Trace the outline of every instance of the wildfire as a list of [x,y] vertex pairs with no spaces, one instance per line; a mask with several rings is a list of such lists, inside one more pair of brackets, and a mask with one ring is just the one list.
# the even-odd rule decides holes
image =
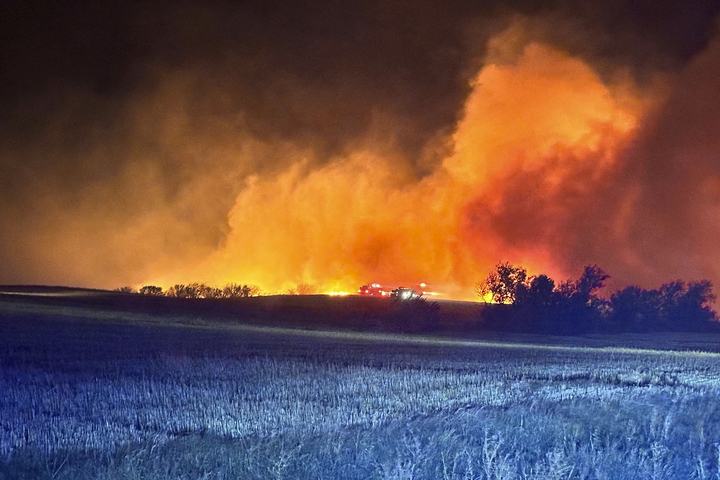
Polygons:
[[404,158],[379,152],[369,143],[316,169],[309,152],[299,153],[292,167],[273,176],[250,176],[228,216],[230,231],[224,245],[195,271],[196,278],[208,279],[220,284],[237,280],[258,285],[264,292],[282,292],[299,283],[315,285],[318,292],[354,292],[368,277],[389,285],[404,279],[426,279],[431,284],[444,285],[442,293],[449,298],[475,298],[474,282],[500,258],[554,273],[542,246],[531,248],[502,242],[482,212],[496,212],[510,177],[540,171],[544,180],[536,185],[534,194],[549,195],[581,169],[587,182],[598,182],[613,168],[617,153],[631,135],[644,109],[630,84],[608,85],[584,61],[541,44],[526,45],[514,63],[489,63],[477,73],[463,116],[451,138],[453,150],[430,175],[418,180]]

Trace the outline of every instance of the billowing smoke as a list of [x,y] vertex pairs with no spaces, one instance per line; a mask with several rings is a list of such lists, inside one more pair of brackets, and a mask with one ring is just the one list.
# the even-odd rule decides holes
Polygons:
[[[482,12],[430,3],[413,10],[359,5],[348,12],[324,8],[301,12],[280,8],[181,7],[161,13],[140,11],[130,22],[140,41],[157,29],[166,33],[161,43],[153,36],[153,50],[124,70],[120,87],[101,75],[99,88],[79,85],[75,77],[24,93],[5,105],[2,136],[3,178],[0,282],[60,283],[93,286],[201,281],[257,283],[265,292],[283,291],[300,283],[315,285],[319,291],[354,291],[362,282],[427,283],[453,298],[473,297],[473,286],[496,262],[507,260],[562,278],[573,275],[585,264],[598,263],[612,274],[617,284],[636,283],[649,286],[675,278],[720,280],[716,242],[720,195],[720,91],[720,41],[707,41],[710,23],[683,16],[694,36],[673,50],[658,40],[676,25],[638,31],[633,21],[614,23],[612,12],[625,4],[612,1],[603,13],[561,5],[538,11],[528,5]],[[291,28],[284,18],[300,20],[305,27]]]
[[717,259],[719,180],[718,134],[720,130],[720,88],[715,79],[720,72],[720,41],[716,39],[673,80],[671,92],[662,103],[642,116],[637,131],[626,137],[618,151],[582,155],[587,161],[565,171],[559,181],[552,180],[563,163],[581,161],[576,154],[560,151],[535,170],[519,169],[499,185],[490,195],[484,194],[470,206],[470,228],[499,236],[503,245],[516,247],[525,252],[542,251],[549,253],[549,265],[568,271],[576,270],[583,263],[599,263],[614,274],[616,284],[637,283],[648,286],[675,278],[720,280]]
[[404,159],[378,153],[370,145],[336,158],[321,168],[310,168],[301,155],[288,170],[275,175],[250,177],[229,216],[231,230],[222,248],[208,262],[207,276],[225,281],[241,276],[270,290],[281,290],[295,283],[315,284],[322,290],[350,290],[365,279],[392,283],[405,282],[438,285],[451,296],[471,296],[473,283],[500,258],[509,258],[536,266],[551,266],[556,251],[545,235],[564,236],[566,218],[577,205],[560,198],[568,183],[576,183],[576,195],[583,196],[618,168],[617,154],[629,141],[644,110],[629,85],[607,86],[585,62],[539,43],[525,44],[513,64],[487,63],[473,81],[473,89],[465,104],[464,113],[449,141],[452,148],[432,173],[418,180]]

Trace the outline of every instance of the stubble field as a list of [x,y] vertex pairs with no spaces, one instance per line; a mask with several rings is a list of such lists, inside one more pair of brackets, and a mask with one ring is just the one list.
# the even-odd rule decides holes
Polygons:
[[34,309],[18,302],[3,304],[0,326],[0,478],[83,479],[230,479],[309,479],[720,478],[720,355],[709,352],[590,347],[559,345],[551,338],[534,338],[532,343],[447,339],[406,335],[301,330],[234,323],[176,322],[168,318],[84,310],[84,314],[58,307]]

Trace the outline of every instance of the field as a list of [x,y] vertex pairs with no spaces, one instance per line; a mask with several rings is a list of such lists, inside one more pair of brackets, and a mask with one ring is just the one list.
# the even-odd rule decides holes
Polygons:
[[[590,478],[607,479],[720,478],[720,354],[702,350],[718,350],[718,338],[665,336],[580,338],[468,336],[464,339],[370,332],[300,329],[292,321],[302,303],[302,319],[322,315],[323,307],[307,314],[307,299],[271,307],[277,318],[262,322],[268,307],[236,308],[201,302],[138,306],[135,298],[93,294],[18,292],[0,297],[0,479],[506,479]],[[683,351],[648,349],[650,345],[684,347]]]

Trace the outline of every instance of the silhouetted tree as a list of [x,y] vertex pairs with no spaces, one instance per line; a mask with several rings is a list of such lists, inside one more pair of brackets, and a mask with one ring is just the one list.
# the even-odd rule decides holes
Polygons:
[[514,303],[517,295],[518,289],[526,283],[527,277],[527,272],[525,268],[513,266],[507,262],[496,265],[496,270],[490,273],[484,281],[476,285],[476,290],[479,296],[484,299],[489,295],[494,303]]
[[187,286],[192,292],[193,298],[220,298],[222,295],[222,291],[215,287],[210,286],[204,283],[194,283]]
[[690,283],[686,293],[679,305],[688,313],[692,323],[705,322],[717,322],[717,316],[710,306],[711,303],[714,303],[717,297],[713,292],[712,282],[706,279],[696,282]]
[[556,289],[554,280],[546,275],[542,274],[537,276],[531,277],[528,284],[522,284],[518,286],[514,307],[515,321],[518,325],[516,329],[524,331],[551,331],[558,312],[557,311],[560,295]]
[[662,320],[672,330],[695,330],[700,329],[709,322],[716,319],[715,315],[709,306],[716,298],[712,290],[712,285],[709,280],[687,283],[678,281],[665,285],[660,288]]
[[687,283],[680,281],[675,281],[662,285],[659,289],[647,290],[634,286],[627,287],[613,295],[610,300],[610,309],[607,319],[609,327],[618,330],[641,331],[677,331],[704,330],[717,326],[716,315],[709,306],[715,299],[711,282],[707,280],[697,282]]
[[139,293],[147,295],[163,295],[162,288],[158,286],[149,285],[145,285],[140,288]]
[[225,286],[222,291],[222,296],[226,298],[249,297],[258,295],[259,291],[258,287],[253,285],[230,283]]
[[557,285],[552,278],[543,274],[528,278],[525,268],[503,263],[496,266],[496,271],[489,274],[487,279],[477,287],[479,295],[484,297],[489,295],[495,303],[511,304],[509,308],[486,313],[487,325],[492,328],[517,331],[532,331],[565,334],[572,334],[584,332],[600,327],[608,303],[597,296],[597,291],[603,287],[608,276],[598,265],[586,266],[578,280],[570,280]]
[[603,287],[609,275],[596,265],[586,266],[580,277],[575,283],[575,290],[574,294],[580,302],[582,302],[589,306],[598,300],[596,292]]
[[517,289],[516,296],[516,303],[529,306],[535,308],[550,308],[556,306],[558,294],[555,290],[555,283],[553,279],[544,274],[530,277],[529,285],[525,284],[520,284]]
[[186,288],[187,288],[188,296],[190,298],[199,298],[201,294],[201,291],[202,287],[200,283],[194,282],[195,283],[188,284]]
[[187,298],[192,298],[192,291],[186,285],[182,284],[177,284],[170,287],[166,293],[166,296],[170,297]]
[[245,284],[241,286],[241,291],[242,297],[249,297],[256,296],[258,295],[260,290],[258,286]]
[[575,334],[593,331],[657,331],[662,330],[689,331],[720,330],[720,324],[710,305],[715,299],[711,282],[707,280],[688,283],[676,281],[662,285],[659,289],[647,290],[632,285],[614,293],[608,301],[597,295],[609,277],[598,265],[586,266],[577,280],[569,280],[558,285],[546,274],[527,278],[525,269],[504,263],[497,265],[497,271],[490,274],[485,282],[478,286],[478,294],[491,295],[494,301],[510,305],[496,305],[484,311],[483,320],[487,328],[503,330],[568,334]]
[[216,287],[210,286],[204,283],[192,283],[187,285],[181,284],[174,285],[167,290],[166,296],[185,298],[222,298],[245,297],[256,296],[259,292],[259,287],[252,285],[242,285],[234,283],[228,284],[221,289]]
[[575,334],[602,328],[603,318],[604,313],[607,308],[607,302],[597,296],[597,291],[602,288],[609,277],[598,265],[586,266],[580,277],[575,281],[563,282],[558,289],[559,296],[556,311],[555,333],[568,334]]
[[610,311],[607,317],[607,325],[611,330],[622,331],[648,331],[659,328],[661,324],[661,296],[659,290],[647,290],[634,286],[629,286],[611,295],[610,301]]
[[114,291],[122,293],[137,293],[133,287],[128,286],[124,286],[122,287],[116,288]]

